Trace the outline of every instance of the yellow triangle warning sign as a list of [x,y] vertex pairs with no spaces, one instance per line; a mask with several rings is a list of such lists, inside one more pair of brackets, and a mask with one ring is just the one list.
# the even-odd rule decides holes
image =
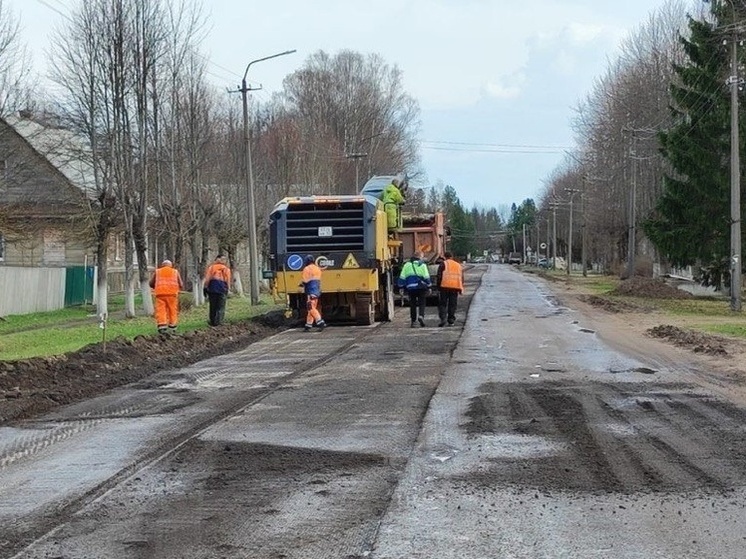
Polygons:
[[352,253],[349,253],[346,259],[343,264],[342,268],[348,268],[346,269],[353,268],[359,268],[359,265]]

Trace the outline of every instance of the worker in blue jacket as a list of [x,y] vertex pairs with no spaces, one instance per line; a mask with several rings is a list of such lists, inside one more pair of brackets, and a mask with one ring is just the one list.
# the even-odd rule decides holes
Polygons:
[[398,281],[399,287],[405,289],[408,295],[410,306],[411,327],[415,328],[418,322],[422,327],[426,326],[424,318],[426,305],[426,299],[431,287],[431,281],[427,265],[423,260],[424,256],[422,252],[418,250],[403,266]]

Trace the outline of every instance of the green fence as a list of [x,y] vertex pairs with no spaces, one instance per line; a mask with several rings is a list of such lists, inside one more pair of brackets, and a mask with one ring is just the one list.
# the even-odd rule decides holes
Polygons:
[[66,268],[65,297],[65,307],[82,305],[93,301],[93,290],[94,268],[90,266],[75,266]]

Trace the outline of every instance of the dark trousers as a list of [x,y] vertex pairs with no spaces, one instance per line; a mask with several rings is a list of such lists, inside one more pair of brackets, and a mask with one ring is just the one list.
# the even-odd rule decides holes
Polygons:
[[424,318],[426,303],[427,289],[419,289],[417,290],[408,290],[408,295],[410,307],[410,313],[411,321],[415,322],[419,316]]
[[441,288],[439,291],[439,304],[438,302],[439,317],[441,322],[447,322],[450,324],[454,324],[456,319],[455,315],[456,313],[459,291],[455,289]]
[[209,309],[209,324],[213,326],[217,326],[221,324],[224,318],[227,294],[221,293],[213,293],[208,293]]

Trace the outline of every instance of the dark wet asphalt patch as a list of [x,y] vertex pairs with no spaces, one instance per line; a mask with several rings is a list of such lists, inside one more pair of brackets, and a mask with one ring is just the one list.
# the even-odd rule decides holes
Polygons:
[[479,387],[479,393],[472,397],[461,427],[473,444],[479,446],[483,460],[473,472],[455,476],[457,481],[484,486],[515,486],[540,490],[598,493],[617,493],[702,491],[723,492],[746,485],[746,412],[726,401],[694,393],[690,385],[619,383],[574,383],[557,381],[541,383],[487,383]]

